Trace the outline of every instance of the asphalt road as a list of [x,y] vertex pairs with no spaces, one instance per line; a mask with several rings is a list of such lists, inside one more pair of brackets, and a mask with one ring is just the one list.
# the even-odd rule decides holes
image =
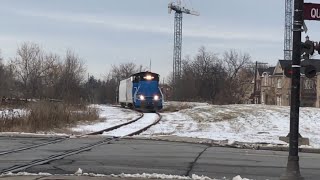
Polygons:
[[[83,172],[104,174],[137,173],[158,173],[162,174],[187,175],[195,174],[208,176],[214,178],[224,178],[231,179],[236,176],[240,175],[247,178],[260,180],[265,179],[279,179],[279,176],[284,173],[287,160],[288,152],[262,151],[228,148],[216,147],[198,144],[159,141],[123,139],[109,144],[104,144],[87,151],[45,164],[31,167],[25,170],[32,173],[45,172],[53,174],[72,174],[79,168],[83,169]],[[102,140],[104,137],[93,137],[68,139],[64,141],[14,153],[0,156],[0,172],[10,167],[27,163],[39,159],[54,155]],[[320,176],[320,154],[312,154],[300,153],[300,162],[301,172],[304,178],[310,180],[318,180]],[[45,142],[48,138],[38,137],[0,137],[0,152]]]

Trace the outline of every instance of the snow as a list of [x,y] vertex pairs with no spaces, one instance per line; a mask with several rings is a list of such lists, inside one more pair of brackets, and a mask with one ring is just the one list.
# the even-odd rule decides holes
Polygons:
[[9,118],[8,119],[16,118],[20,117],[27,116],[28,112],[26,109],[1,109],[0,112],[0,118],[5,119]]
[[0,177],[7,176],[50,176],[53,174],[40,172],[38,173],[34,173],[22,172],[14,173],[8,172],[10,173],[5,173],[0,175]]
[[0,132],[0,135],[18,135],[33,136],[45,136],[43,135],[52,136],[60,136],[65,137],[70,136],[70,135],[63,133],[47,132],[30,133],[21,132]]
[[[211,105],[206,103],[174,102],[166,102],[165,106],[183,106],[179,112],[167,112],[161,113],[163,117],[159,124],[153,126],[139,136],[148,137],[174,136],[192,138],[202,138],[226,142],[231,145],[233,142],[252,143],[267,143],[271,146],[280,144],[287,147],[287,143],[279,140],[279,136],[287,136],[289,129],[289,121],[290,111],[289,107],[265,105],[248,105],[244,104],[238,105]],[[83,134],[100,130],[130,121],[140,116],[140,113],[132,110],[104,105],[90,105],[99,109],[99,117],[105,120],[87,124],[80,124],[70,129],[73,131],[83,133]],[[318,120],[320,116],[320,108],[302,107],[300,110],[300,134],[304,137],[309,138],[310,142],[310,146],[300,146],[306,148],[320,148],[320,120]],[[104,135],[117,136],[123,136],[135,131],[152,123],[155,119],[156,114],[150,114],[146,113],[145,117],[132,124],[123,127],[110,132],[105,132]],[[29,133],[20,133],[8,132],[0,134],[48,135],[52,135],[67,136],[67,134],[58,134],[50,132],[43,132],[35,134]],[[14,109],[10,112],[19,112],[19,114],[28,113],[24,109]],[[0,113],[8,113],[3,110]]]
[[140,114],[132,110],[109,106],[107,105],[91,105],[91,107],[96,107],[99,111],[99,118],[104,119],[102,122],[97,122],[93,124],[80,124],[73,128],[71,128],[72,131],[86,133],[98,131],[114,126],[120,124],[130,121],[140,116]]
[[153,123],[157,120],[158,116],[157,114],[153,113],[144,113],[144,117],[135,122],[125,126],[123,126],[119,128],[109,132],[104,132],[103,135],[115,136],[120,137],[125,136],[133,132],[135,132]]
[[[117,175],[111,174],[112,177],[129,178],[139,178],[156,179],[171,179],[188,180],[219,180],[217,179],[213,179],[209,177],[205,176],[201,176],[194,174],[193,173],[191,177],[187,176],[171,175],[153,173],[151,174],[147,173],[137,174],[124,174],[124,173]],[[248,180],[250,179],[242,178],[239,175],[235,177],[231,180]]]
[[81,168],[77,168],[79,169],[73,174],[78,175],[79,175],[83,174],[83,170]]
[[[0,177],[11,176],[74,176],[74,175],[78,176],[82,176],[101,177],[106,177],[108,176],[120,178],[137,178],[156,179],[170,179],[189,180],[220,180],[218,179],[213,179],[209,177],[205,176],[201,176],[194,174],[193,173],[191,177],[187,176],[171,175],[153,173],[151,174],[147,173],[137,174],[128,174],[122,173],[117,175],[113,174],[109,175],[102,174],[88,173],[82,173],[81,169],[81,173],[75,174],[60,174],[52,175],[54,174],[39,172],[41,173],[34,173],[22,172],[14,173],[8,172],[10,173],[1,174]],[[232,180],[250,180],[237,175],[239,176],[234,177]]]
[[[163,118],[160,123],[152,127],[141,135],[143,136],[152,137],[156,136],[169,135],[184,137],[201,138],[216,140],[226,140],[230,143],[235,141],[249,143],[261,143],[280,144],[287,145],[287,143],[279,140],[279,136],[286,136],[289,131],[289,119],[290,111],[289,107],[264,105],[218,105],[196,104],[193,107],[176,112],[162,113]],[[304,107],[300,109],[300,133],[302,136],[310,139],[310,147],[315,148],[320,148],[320,120],[317,119],[320,117],[320,108],[315,108]]]

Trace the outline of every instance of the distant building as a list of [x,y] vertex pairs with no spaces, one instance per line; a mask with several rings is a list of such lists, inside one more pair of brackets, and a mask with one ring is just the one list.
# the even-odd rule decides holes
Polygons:
[[[264,104],[284,106],[289,106],[291,97],[291,78],[286,77],[284,74],[284,68],[291,65],[292,60],[279,60],[275,67],[263,68],[257,69],[256,86],[256,92],[253,92],[255,90],[252,90],[252,95],[250,97],[250,101],[255,104]],[[320,72],[319,74],[320,66],[320,60],[306,60],[301,63],[304,65],[308,64],[312,64],[316,66],[317,71],[317,75],[313,78],[306,78],[304,72],[304,68],[301,68],[301,83],[300,87],[301,91],[300,96],[300,106],[315,107],[320,107]]]

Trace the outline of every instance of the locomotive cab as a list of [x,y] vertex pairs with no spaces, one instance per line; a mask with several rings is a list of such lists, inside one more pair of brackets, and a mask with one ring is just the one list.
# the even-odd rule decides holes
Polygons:
[[135,108],[142,110],[147,110],[156,111],[162,109],[163,105],[163,96],[161,91],[159,87],[159,74],[154,73],[150,72],[141,72],[131,76],[131,77],[133,84],[133,93],[132,91],[133,96],[133,100]]

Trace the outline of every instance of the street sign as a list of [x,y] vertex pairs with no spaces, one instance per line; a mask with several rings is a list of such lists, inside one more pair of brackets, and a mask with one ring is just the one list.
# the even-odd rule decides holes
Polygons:
[[304,20],[315,20],[320,21],[320,4],[308,3],[304,3]]

